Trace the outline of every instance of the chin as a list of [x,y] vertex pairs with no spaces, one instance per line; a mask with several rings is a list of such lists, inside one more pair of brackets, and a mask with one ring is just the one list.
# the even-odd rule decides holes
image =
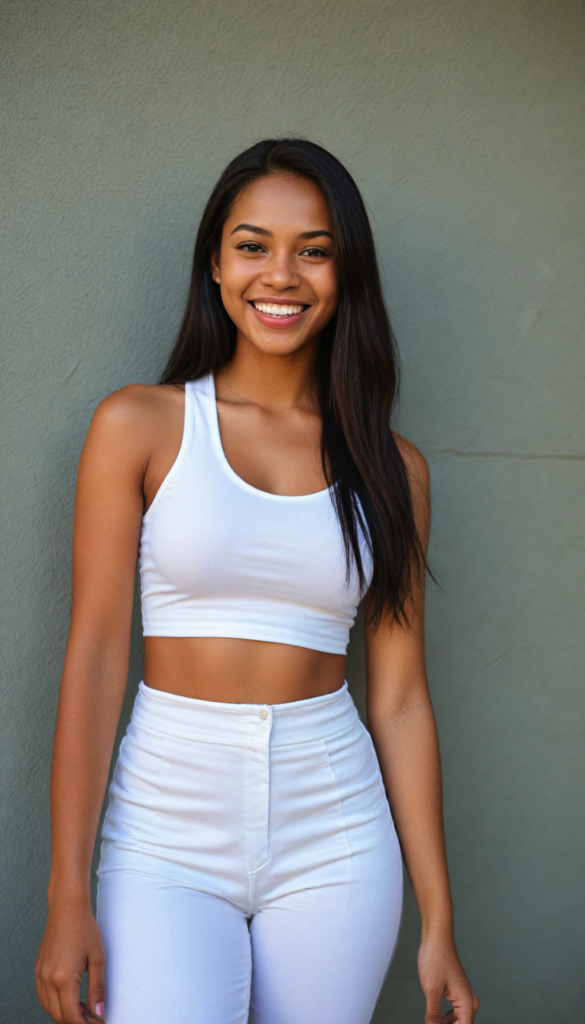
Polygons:
[[274,354],[287,355],[295,352],[302,348],[305,343],[305,340],[298,340],[279,338],[267,340],[263,339],[259,342],[251,342],[259,349],[267,354]]
[[251,332],[241,331],[241,334],[257,349],[267,354],[281,354],[285,355],[296,351],[304,346],[308,339],[289,336],[275,330],[272,335],[264,335],[258,336],[257,332]]

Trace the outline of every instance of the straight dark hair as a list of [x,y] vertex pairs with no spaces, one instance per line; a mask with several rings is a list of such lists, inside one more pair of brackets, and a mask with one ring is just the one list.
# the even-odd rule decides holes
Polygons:
[[323,147],[303,139],[268,139],[255,144],[232,160],[221,175],[206,205],[197,234],[188,299],[177,340],[160,382],[177,384],[200,378],[227,363],[235,350],[236,330],[224,307],[218,286],[211,277],[211,255],[220,250],[223,226],[239,193],[257,179],[276,174],[306,178],[317,184],[328,203],[335,234],[335,259],[341,293],[336,313],[321,335],[318,362],[318,387],[323,426],[321,447],[323,468],[338,519],[345,549],[348,579],[354,564],[363,593],[366,583],[359,542],[360,532],[365,536],[373,556],[374,572],[370,590],[372,619],[377,626],[383,613],[403,622],[415,575],[424,567],[424,557],[416,527],[407,470],[389,424],[398,393],[398,366],[396,345],[383,298],[373,236],[364,204],[355,182],[340,162]]

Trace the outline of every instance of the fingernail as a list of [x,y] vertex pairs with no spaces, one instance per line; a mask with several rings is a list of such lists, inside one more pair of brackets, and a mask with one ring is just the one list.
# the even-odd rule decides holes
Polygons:
[[104,1002],[100,1002],[95,1005],[95,1012],[96,1016],[101,1017],[103,1017],[105,1007]]

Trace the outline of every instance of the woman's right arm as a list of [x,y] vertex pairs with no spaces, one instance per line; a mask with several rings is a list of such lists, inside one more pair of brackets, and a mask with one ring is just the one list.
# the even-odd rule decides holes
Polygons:
[[[76,487],[73,542],[72,615],[61,684],[51,770],[51,814],[52,860],[48,892],[49,916],[36,964],[37,992],[41,1004],[57,1024],[81,1024],[104,1012],[104,957],[101,936],[90,906],[90,869],[96,834],[127,677],[134,581],[143,504],[143,482],[149,458],[149,388],[129,387],[106,398],[95,413],[82,451]],[[79,987],[84,971],[88,971],[88,1004],[80,1003]]]

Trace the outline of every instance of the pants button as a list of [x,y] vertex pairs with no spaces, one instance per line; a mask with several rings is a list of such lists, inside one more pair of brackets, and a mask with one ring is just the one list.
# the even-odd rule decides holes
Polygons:
[[259,712],[259,718],[265,721],[268,717],[268,711],[264,708],[262,708]]

